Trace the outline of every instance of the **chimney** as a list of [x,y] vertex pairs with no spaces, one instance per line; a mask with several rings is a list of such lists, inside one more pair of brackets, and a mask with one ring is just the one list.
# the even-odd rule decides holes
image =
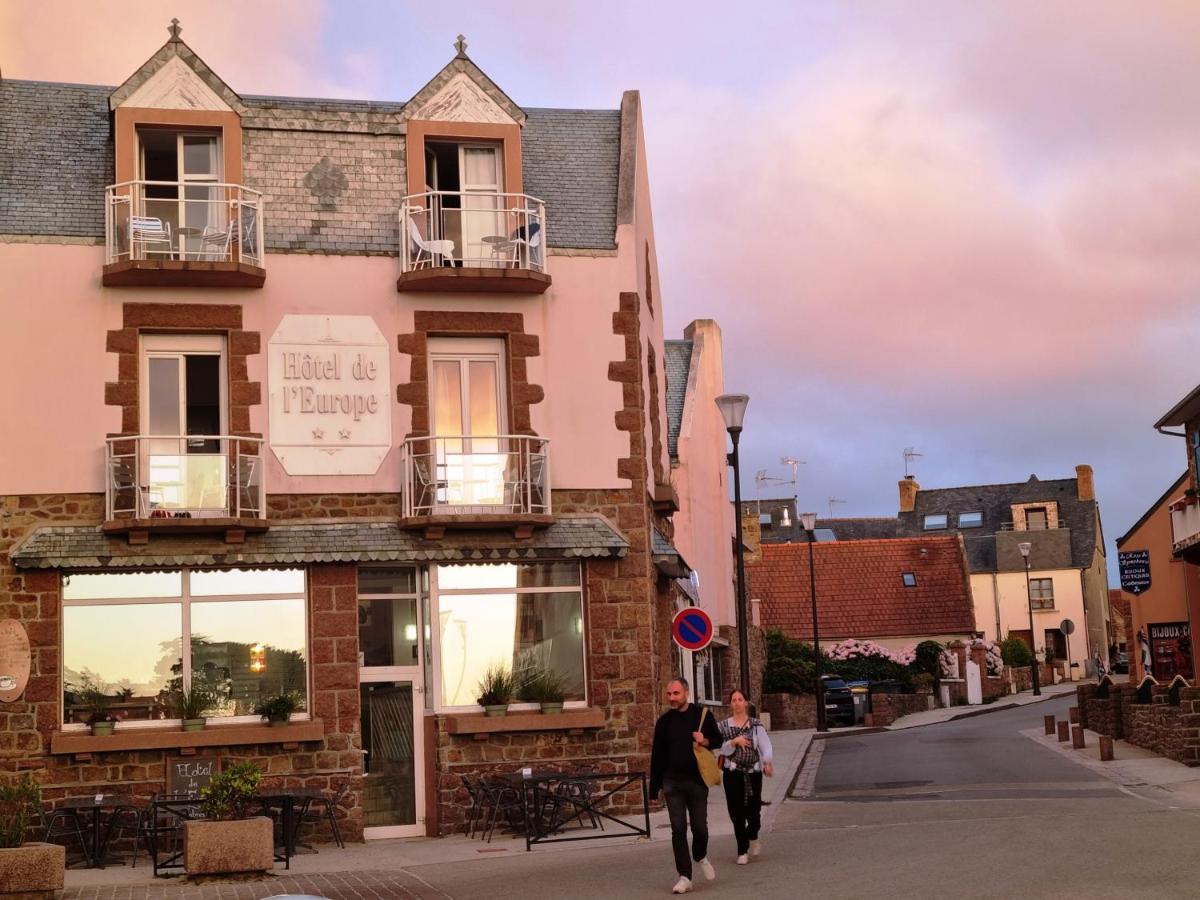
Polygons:
[[1093,468],[1089,465],[1076,465],[1077,485],[1077,496],[1080,501],[1095,501],[1095,495]]
[[899,512],[903,513],[914,511],[916,498],[918,492],[920,488],[914,476],[908,474],[904,479],[899,482]]
[[744,560],[746,564],[753,564],[761,561],[761,526],[757,515],[748,512],[742,519],[743,530]]

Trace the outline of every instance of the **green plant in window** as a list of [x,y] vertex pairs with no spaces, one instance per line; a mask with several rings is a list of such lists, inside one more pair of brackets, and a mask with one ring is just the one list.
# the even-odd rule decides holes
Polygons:
[[494,707],[507,706],[517,692],[517,683],[510,667],[502,663],[493,663],[487,669],[478,684],[478,705],[485,707]]
[[521,699],[541,704],[543,712],[554,712],[560,710],[565,699],[567,685],[565,677],[558,671],[551,669],[538,669],[535,674],[523,688]]
[[190,687],[181,687],[174,696],[173,702],[179,716],[184,722],[184,730],[198,730],[203,727],[204,716],[213,708],[216,699],[211,691],[204,683],[194,680]]
[[243,762],[228,766],[225,770],[213,776],[207,785],[200,790],[201,807],[206,818],[218,820],[239,819],[245,817],[247,807],[256,795],[262,772],[257,766],[249,762]]
[[96,733],[111,732],[115,720],[109,711],[113,698],[103,690],[99,684],[90,674],[86,674],[79,683],[72,688],[76,703],[88,713],[87,721]]
[[292,692],[287,692],[270,697],[258,703],[254,710],[255,714],[267,719],[269,723],[276,725],[285,724],[289,721],[290,717],[299,708],[299,700],[298,695]]
[[30,824],[30,818],[40,803],[40,788],[27,773],[23,778],[0,783],[0,849],[16,848],[23,844]]

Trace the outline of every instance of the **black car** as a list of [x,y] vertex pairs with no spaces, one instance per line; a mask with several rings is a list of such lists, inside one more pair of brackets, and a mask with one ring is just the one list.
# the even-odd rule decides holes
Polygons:
[[822,691],[824,699],[827,722],[834,723],[853,725],[855,720],[854,703],[852,692],[845,681],[839,675],[822,675]]

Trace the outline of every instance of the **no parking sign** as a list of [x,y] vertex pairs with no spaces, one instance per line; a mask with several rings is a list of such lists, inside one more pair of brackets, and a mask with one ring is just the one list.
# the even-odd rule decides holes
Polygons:
[[708,646],[713,637],[714,629],[711,619],[707,613],[698,607],[688,607],[677,613],[672,622],[672,634],[675,641],[681,648],[694,652],[702,650]]

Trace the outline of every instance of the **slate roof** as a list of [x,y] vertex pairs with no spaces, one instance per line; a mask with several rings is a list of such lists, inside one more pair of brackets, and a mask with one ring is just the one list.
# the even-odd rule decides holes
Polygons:
[[[1097,503],[1093,500],[1079,500],[1077,496],[1077,478],[1042,480],[1032,475],[1026,482],[918,490],[914,512],[898,513],[898,536],[914,536],[931,533],[923,530],[924,516],[931,514],[947,514],[949,528],[935,534],[961,534],[965,542],[970,572],[997,572],[995,534],[1012,521],[1011,505],[1053,500],[1057,503],[1060,520],[1070,531],[1072,567],[1089,568],[1098,545],[1103,549],[1097,534]],[[983,525],[979,528],[957,529],[957,514],[971,511],[983,512]]]
[[[113,147],[108,99],[114,87],[2,79],[0,89],[0,234],[57,235],[103,238],[104,187],[114,181]],[[615,240],[620,128],[620,110],[529,109],[522,135],[525,192],[546,202],[548,246],[565,248],[615,249]],[[399,133],[404,103],[393,102],[242,96],[246,108],[244,127],[348,133]],[[352,252],[374,248],[347,247]]]
[[10,554],[17,568],[110,569],[154,567],[289,564],[329,562],[501,562],[528,559],[567,558],[621,558],[629,551],[628,541],[605,519],[594,516],[562,517],[556,523],[526,539],[514,538],[511,531],[487,531],[467,532],[435,542],[423,541],[419,534],[402,530],[394,523],[368,522],[346,523],[314,522],[274,525],[266,532],[247,535],[243,545],[199,541],[194,537],[152,537],[149,544],[132,546],[122,537],[109,537],[94,526],[50,526],[39,528]]
[[108,103],[112,87],[0,79],[0,234],[49,235],[103,238],[104,231],[104,188],[113,181],[114,166]]
[[669,454],[672,460],[678,460],[678,443],[686,397],[686,392],[693,349],[693,340],[665,340],[664,345],[664,368],[666,387],[667,433]]
[[[957,537],[934,537],[817,543],[813,546],[821,639],[884,637],[922,637],[942,634],[969,635],[975,631],[973,607],[962,549]],[[765,544],[760,562],[747,566],[751,596],[760,599],[763,627],[780,629],[796,639],[812,637],[811,601],[808,562],[809,548],[800,544]],[[916,574],[916,587],[906,588],[901,577],[906,571]]]
[[673,577],[686,577],[690,571],[690,567],[670,541],[655,528],[651,528],[651,553],[652,559],[660,571]]

